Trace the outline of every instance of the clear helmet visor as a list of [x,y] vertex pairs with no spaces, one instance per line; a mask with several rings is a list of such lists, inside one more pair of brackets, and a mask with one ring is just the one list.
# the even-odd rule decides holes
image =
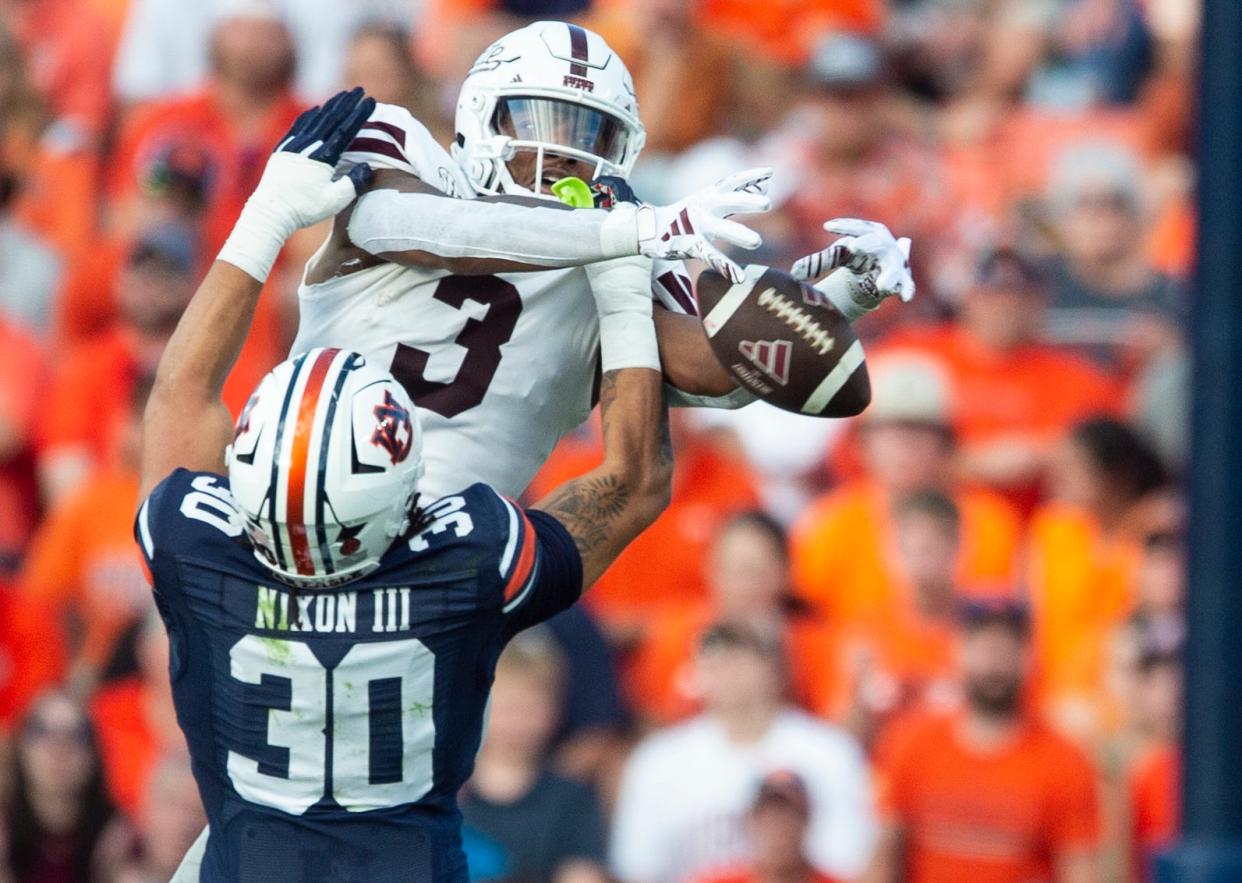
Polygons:
[[593,108],[558,99],[527,97],[505,97],[498,102],[493,122],[494,130],[517,141],[545,146],[550,152],[568,155],[589,155],[616,166],[625,158],[629,141],[629,130],[619,119]]

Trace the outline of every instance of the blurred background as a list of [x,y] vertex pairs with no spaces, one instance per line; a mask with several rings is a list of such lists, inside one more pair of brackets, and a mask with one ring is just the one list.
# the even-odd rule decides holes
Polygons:
[[[165,881],[204,822],[167,686],[168,647],[131,534],[139,418],[162,347],[281,135],[300,109],[347,85],[409,108],[447,146],[457,88],[475,56],[497,36],[538,18],[569,18],[603,34],[634,72],[648,142],[632,181],[644,200],[668,202],[741,167],[773,165],[777,210],[756,222],[766,241],[754,261],[781,266],[828,243],[820,222],[839,215],[876,219],[914,240],[915,303],[884,308],[860,322],[875,391],[870,411],[854,421],[812,421],[766,408],[674,414],[677,463],[673,505],[590,592],[585,604],[514,642],[502,660],[476,776],[461,797],[475,879],[563,883],[687,881],[1144,881],[1151,854],[1176,832],[1184,583],[1181,475],[1186,447],[1188,374],[1182,328],[1194,236],[1191,110],[1199,24],[1196,0],[178,0],[0,0],[0,882]],[[323,234],[310,230],[287,247],[226,396],[233,408],[292,342],[299,270]],[[594,465],[601,449],[591,424],[559,447],[529,496]]]

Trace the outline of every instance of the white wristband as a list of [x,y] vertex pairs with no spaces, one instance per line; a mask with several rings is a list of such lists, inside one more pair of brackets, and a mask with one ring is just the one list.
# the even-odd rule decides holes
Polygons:
[[652,315],[652,261],[637,255],[589,264],[584,267],[596,303],[600,324],[601,366],[604,371],[632,368],[647,368],[659,370],[661,365]]
[[658,345],[654,324],[651,316],[635,312],[624,312],[600,317],[601,368],[603,372],[632,368],[647,368],[659,371],[661,367]]
[[293,232],[286,221],[282,221],[275,213],[266,210],[262,202],[252,197],[246,204],[218,256],[219,260],[225,261],[241,269],[261,283],[265,283],[278,256],[286,241]]
[[813,287],[824,294],[831,304],[851,323],[878,307],[883,299],[875,296],[873,284],[870,289],[867,286],[869,280],[856,274],[847,267],[840,267]]

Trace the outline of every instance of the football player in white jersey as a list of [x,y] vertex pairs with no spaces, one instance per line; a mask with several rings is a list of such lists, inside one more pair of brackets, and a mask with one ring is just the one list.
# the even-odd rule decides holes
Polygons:
[[[566,181],[581,205],[582,181],[606,180],[595,192],[617,195],[645,140],[629,72],[601,37],[573,24],[540,21],[505,36],[489,47],[471,69],[460,92],[451,156],[405,109],[380,104],[342,161],[368,164],[377,170],[373,188],[336,219],[329,238],[307,266],[299,293],[301,321],[293,352],[331,344],[348,346],[391,368],[418,405],[425,433],[426,489],[433,497],[482,480],[515,497],[522,492],[561,436],[584,422],[590,411],[598,361],[599,318],[589,289],[640,287],[653,293],[660,349],[645,356],[651,367],[664,367],[672,403],[735,406],[750,401],[713,358],[695,313],[691,282],[680,258],[697,258],[737,280],[741,270],[711,245],[712,238],[754,249],[760,237],[727,216],[767,210],[767,169],[741,173],[667,208],[617,201],[607,210],[564,206]],[[913,295],[904,253],[883,225],[873,225],[800,263],[804,274],[849,262],[863,273],[850,285],[836,285],[833,302],[860,313],[890,294]]]

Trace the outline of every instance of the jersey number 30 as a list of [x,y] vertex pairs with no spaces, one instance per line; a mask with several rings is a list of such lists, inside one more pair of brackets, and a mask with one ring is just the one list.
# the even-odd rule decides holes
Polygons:
[[413,639],[355,644],[332,670],[324,669],[305,642],[246,635],[230,649],[230,674],[240,682],[277,689],[282,681],[289,683],[289,703],[268,710],[266,743],[288,757],[287,775],[257,759],[231,750],[226,767],[237,793],[246,800],[298,816],[329,794],[346,811],[361,812],[415,802],[432,790],[435,729],[432,711],[434,696],[434,656],[421,641]]
[[429,353],[403,344],[398,345],[390,371],[417,404],[449,419],[481,403],[500,365],[502,346],[510,340],[522,309],[521,296],[515,286],[495,276],[464,277],[448,276],[440,282],[432,297],[460,311],[468,298],[489,307],[483,319],[469,318],[454,342],[466,349],[466,354],[454,379],[449,382],[432,381],[425,377]]

